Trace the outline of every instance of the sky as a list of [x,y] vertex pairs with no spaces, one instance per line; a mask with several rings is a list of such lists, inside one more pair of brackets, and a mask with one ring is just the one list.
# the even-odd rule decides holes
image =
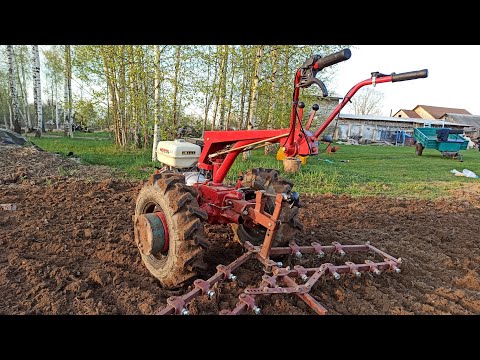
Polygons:
[[[378,84],[375,89],[384,92],[382,115],[389,116],[392,110],[392,115],[400,109],[412,109],[417,105],[426,105],[457,108],[463,108],[476,115],[480,115],[480,59],[480,45],[355,45],[350,48],[352,54],[350,59],[337,65],[334,89],[338,95],[343,97],[353,85],[370,77],[371,72],[378,71],[385,74],[406,72],[428,68],[429,74],[427,78],[401,82]],[[321,78],[321,73],[316,76]],[[343,112],[349,112],[347,108]]]

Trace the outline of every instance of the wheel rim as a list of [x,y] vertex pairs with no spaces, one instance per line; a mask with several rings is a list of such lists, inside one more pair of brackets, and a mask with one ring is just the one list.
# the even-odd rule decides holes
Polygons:
[[135,239],[137,246],[142,254],[157,260],[165,260],[168,255],[169,247],[170,246],[168,226],[165,215],[159,204],[152,202],[146,204],[141,212],[137,217],[134,225]]

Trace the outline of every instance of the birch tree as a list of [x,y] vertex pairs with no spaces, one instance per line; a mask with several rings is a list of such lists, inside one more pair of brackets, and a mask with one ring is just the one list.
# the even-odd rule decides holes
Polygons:
[[[27,75],[29,72],[27,69],[28,66],[32,66],[31,57],[28,56],[29,50],[27,46],[22,45],[17,47],[18,50],[16,54],[16,66],[18,82],[20,94],[21,101],[19,101],[19,112],[25,123],[28,132],[32,131],[33,127],[30,117],[30,112],[28,108]],[[20,108],[23,108],[23,114]]]
[[40,71],[40,63],[38,45],[32,45],[32,69],[34,93],[34,100],[35,116],[37,127],[36,134],[35,132],[35,137],[40,137],[42,133],[42,127],[43,123],[42,114],[41,86]]
[[21,127],[19,119],[19,112],[17,92],[16,84],[15,69],[15,58],[13,49],[13,45],[7,45],[7,52],[9,67],[9,76],[10,98],[11,107],[13,114],[12,118],[13,120],[13,130],[19,134],[21,133]]
[[157,159],[157,154],[156,150],[159,139],[159,125],[160,121],[159,117],[160,113],[160,49],[159,45],[155,45],[154,48],[155,51],[154,54],[155,80],[154,81],[155,92],[154,115],[154,134],[152,150],[152,160],[154,163]]
[[71,78],[71,54],[70,45],[65,45],[64,50],[65,54],[64,59],[64,127],[65,135],[73,138],[73,134],[72,107],[72,101]]

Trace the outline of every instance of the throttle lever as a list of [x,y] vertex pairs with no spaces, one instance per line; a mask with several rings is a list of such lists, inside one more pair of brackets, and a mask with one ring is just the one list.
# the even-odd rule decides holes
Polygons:
[[315,84],[319,86],[323,94],[323,97],[327,97],[328,95],[328,91],[326,87],[322,81],[317,78],[313,77],[309,77],[305,79],[302,79],[297,85],[297,87],[306,88],[312,85],[313,84]]

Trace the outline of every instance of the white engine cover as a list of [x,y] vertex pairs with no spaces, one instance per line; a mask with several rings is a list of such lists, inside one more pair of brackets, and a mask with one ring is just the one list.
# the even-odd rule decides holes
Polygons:
[[187,142],[183,139],[176,139],[173,141],[160,141],[157,146],[157,160],[166,165],[181,169],[190,167],[197,163],[201,152],[201,146]]

